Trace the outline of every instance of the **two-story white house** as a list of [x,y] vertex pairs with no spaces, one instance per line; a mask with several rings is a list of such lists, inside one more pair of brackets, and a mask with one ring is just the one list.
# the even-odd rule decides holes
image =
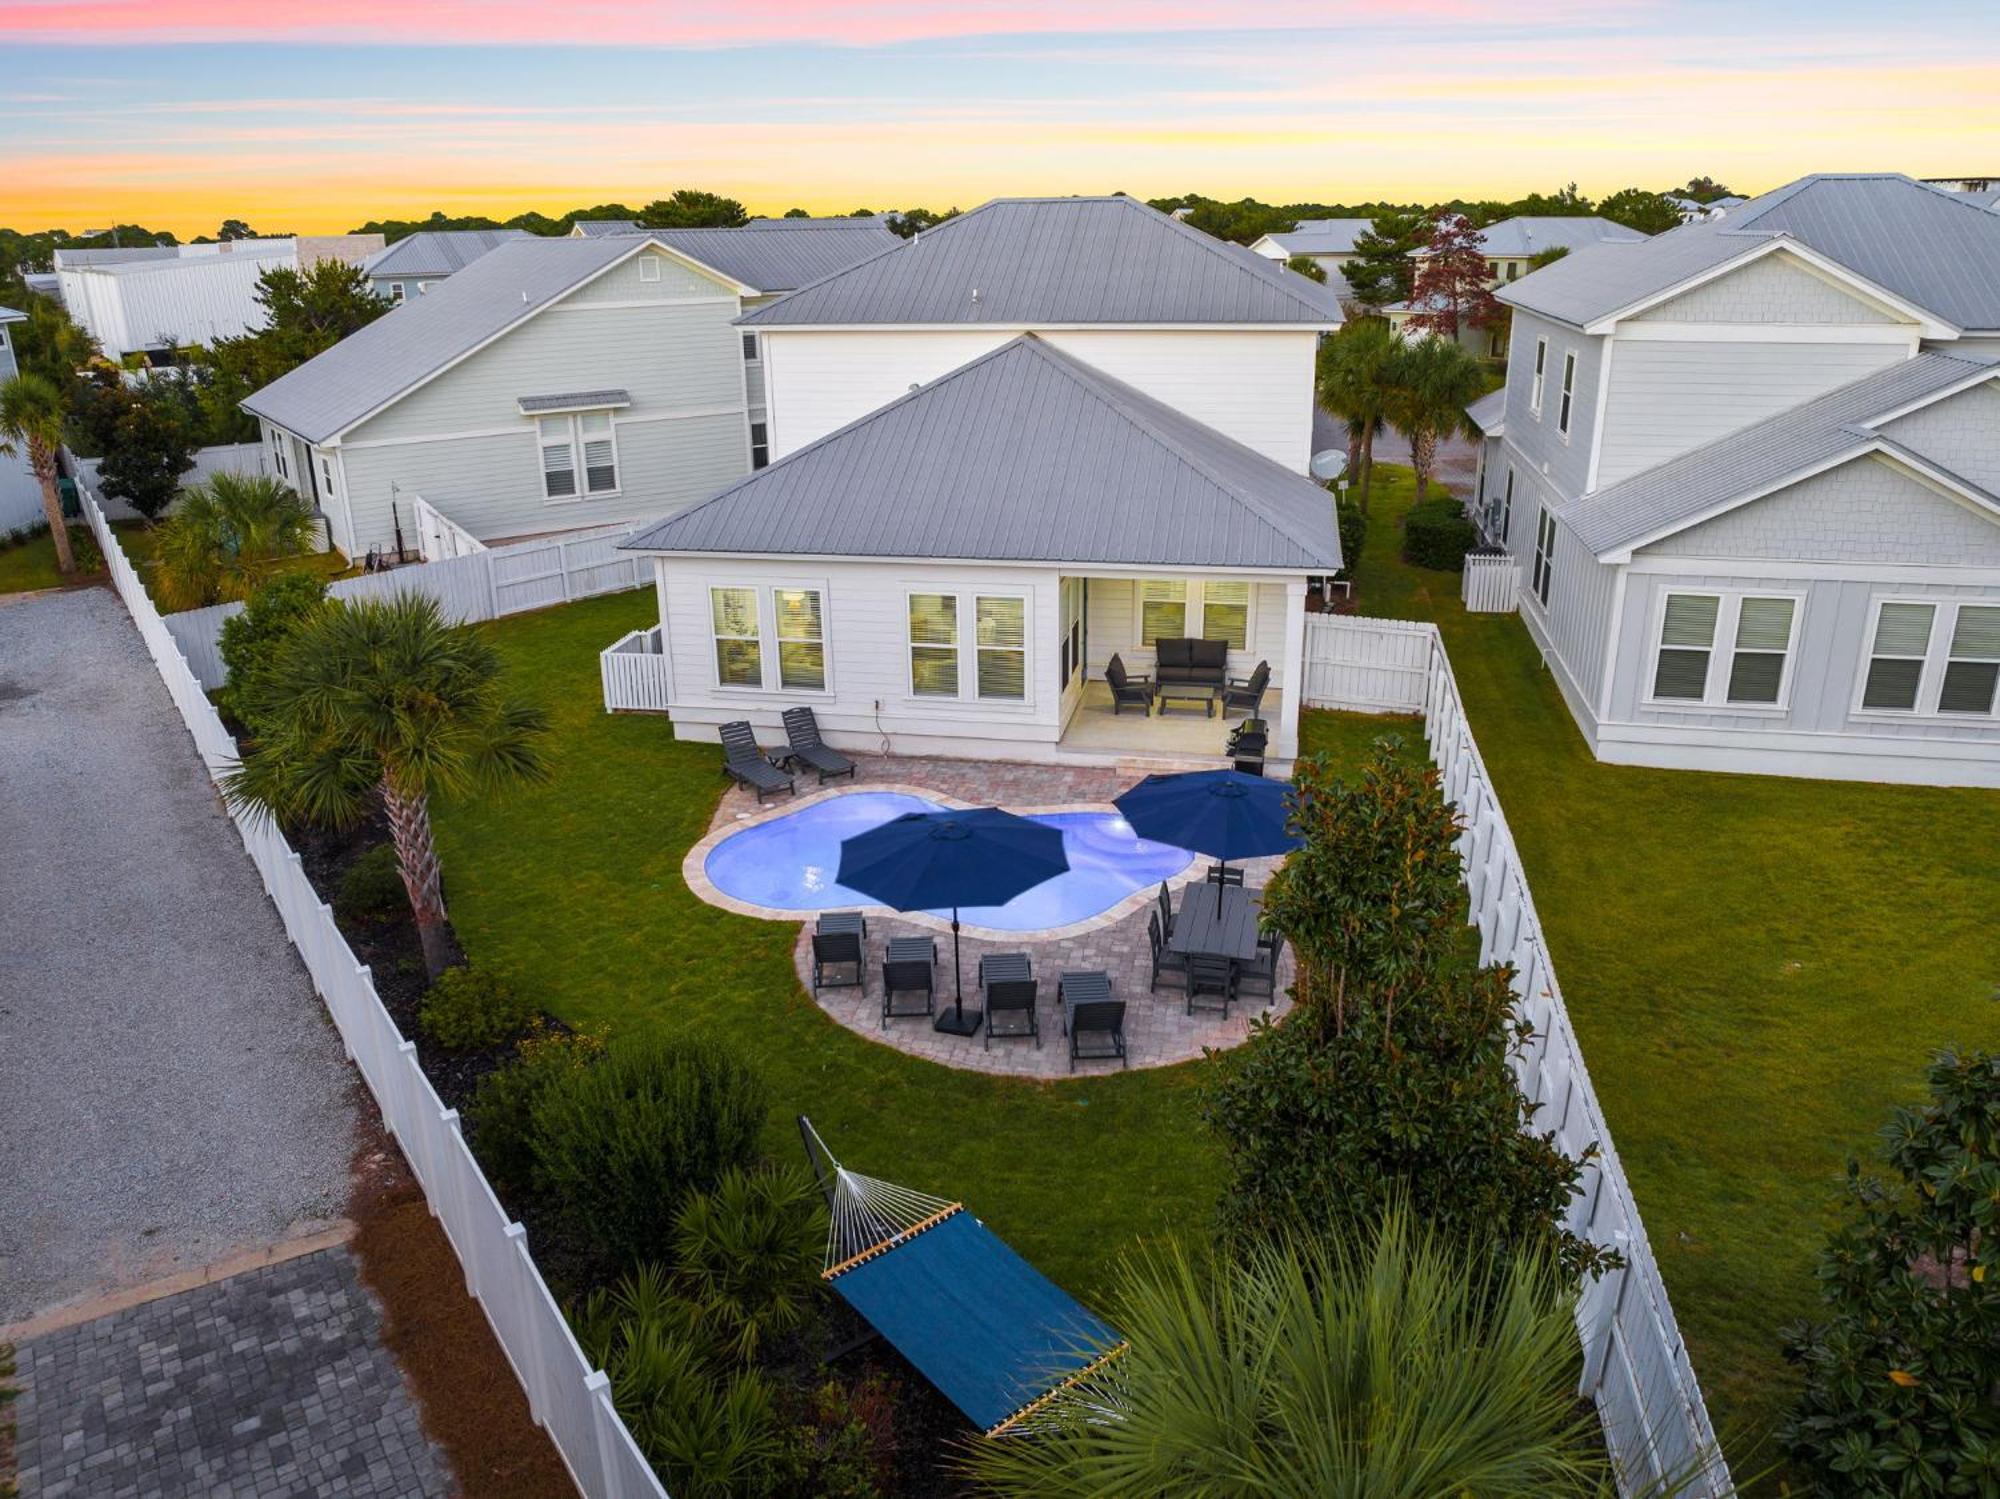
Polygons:
[[272,470],[310,498],[327,520],[330,540],[350,555],[416,549],[416,499],[480,542],[655,518],[703,497],[762,463],[766,448],[762,352],[756,336],[733,325],[740,312],[898,241],[878,225],[859,226],[770,232],[754,228],[645,231],[638,234],[509,240],[244,401],[258,419]]
[[1892,781],[2000,785],[2000,218],[1970,201],[1897,175],[1822,175],[1803,180],[1644,242],[1580,250],[1498,293],[1514,312],[1508,384],[1469,413],[1484,431],[1478,506],[1490,539],[1510,550],[1521,571],[1520,610],[1596,756],[1621,763]]
[[527,231],[516,229],[478,229],[451,231],[421,231],[410,234],[369,257],[362,265],[377,295],[395,305],[426,293],[435,285],[503,243],[527,237]]
[[[1341,318],[1330,290],[1125,197],[995,200],[741,317],[740,327],[761,337],[770,404],[772,464],[628,543],[654,556],[675,733],[712,739],[720,722],[747,718],[775,737],[783,708],[810,704],[831,743],[901,752],[1100,763],[1145,751],[1150,715],[1115,715],[1102,678],[1114,654],[1132,675],[1153,673],[1160,641],[1224,641],[1229,674],[1246,678],[1268,662],[1273,759],[1296,754],[1307,578],[1340,566],[1330,495],[1309,478],[1315,345]],[[1219,754],[1225,732],[1212,703],[1170,703],[1172,733]]]

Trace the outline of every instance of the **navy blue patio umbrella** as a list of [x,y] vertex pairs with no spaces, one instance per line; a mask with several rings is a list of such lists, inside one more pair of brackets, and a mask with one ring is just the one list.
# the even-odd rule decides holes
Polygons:
[[837,883],[899,911],[951,909],[956,997],[953,1009],[937,1017],[936,1029],[966,1036],[976,1034],[984,1016],[981,1009],[964,1010],[959,956],[959,907],[998,906],[1069,869],[1060,829],[994,808],[904,814],[880,826],[842,840]]
[[1230,768],[1179,773],[1150,775],[1115,799],[1114,805],[1138,836],[1212,856],[1221,862],[1284,853],[1301,846],[1303,840],[1290,830],[1291,788],[1288,782],[1243,774]]

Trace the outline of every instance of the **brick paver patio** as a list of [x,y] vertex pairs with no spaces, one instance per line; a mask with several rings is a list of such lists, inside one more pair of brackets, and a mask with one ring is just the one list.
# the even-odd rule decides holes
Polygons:
[[[1101,969],[1110,975],[1114,998],[1126,1001],[1125,1034],[1131,1067],[1161,1066],[1197,1058],[1204,1049],[1239,1045],[1257,1014],[1284,1012],[1294,964],[1288,949],[1281,961],[1275,999],[1249,995],[1232,1006],[1228,1017],[1206,1009],[1190,1016],[1176,979],[1164,977],[1158,994],[1149,993],[1150,957],[1146,919],[1155,886],[1107,915],[1054,935],[1015,932],[998,937],[964,935],[961,944],[968,1007],[982,1003],[975,984],[980,955],[1016,950],[1029,956],[1037,982],[1041,1046],[1026,1038],[960,1037],[939,1032],[921,1015],[882,1022],[881,964],[889,938],[928,934],[938,939],[938,1004],[948,1008],[954,990],[949,922],[870,910],[868,916],[867,985],[824,989],[815,997],[823,1010],[859,1035],[944,1065],[1001,1074],[1056,1077],[1069,1076],[1068,1044],[1056,1000],[1057,979],[1063,971]],[[854,786],[908,790],[976,806],[995,805],[1016,811],[1072,806],[1103,807],[1141,776],[1120,770],[858,755]],[[717,904],[748,910],[722,896],[700,875],[700,864],[715,839],[821,794],[841,794],[851,783],[842,780],[822,793],[810,775],[801,779],[798,803],[784,797],[759,807],[754,794],[734,787],[721,799],[708,839],[697,845],[684,866],[696,891]],[[802,985],[810,991],[812,921],[802,922],[794,962]],[[1278,859],[1245,861],[1248,884],[1261,885]],[[1200,877],[1210,861],[1198,855],[1186,873],[1169,883],[1177,903],[1181,884]],[[1118,1068],[1117,1061],[1078,1061],[1077,1074]]]

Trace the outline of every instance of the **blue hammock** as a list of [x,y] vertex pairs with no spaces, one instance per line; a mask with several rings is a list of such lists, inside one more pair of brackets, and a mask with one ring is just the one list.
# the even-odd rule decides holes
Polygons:
[[834,1160],[804,1117],[798,1120],[832,1217],[824,1276],[838,1293],[988,1436],[1022,1431],[1066,1391],[1088,1399],[1087,1381],[1125,1349],[1116,1332],[1036,1270],[960,1205],[848,1171]]

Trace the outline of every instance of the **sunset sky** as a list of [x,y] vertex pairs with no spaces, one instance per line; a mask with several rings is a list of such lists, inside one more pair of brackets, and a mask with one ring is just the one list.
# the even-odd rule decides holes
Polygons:
[[313,6],[265,0],[0,0],[0,224],[24,230],[136,221],[191,237],[234,215],[265,229],[338,232],[371,217],[561,210],[614,199],[637,205],[682,185],[725,192],[760,212],[973,204],[998,193],[1197,192],[1281,201],[1512,195],[1573,180],[1595,196],[1633,183],[1663,188],[1704,172],[1752,192],[1813,170],[1896,169],[1917,175],[2000,174],[2000,4],[1559,0],[1503,6],[1460,0],[1263,0],[1255,6],[1034,1],[836,0],[819,4],[642,4],[624,0],[356,0]]

